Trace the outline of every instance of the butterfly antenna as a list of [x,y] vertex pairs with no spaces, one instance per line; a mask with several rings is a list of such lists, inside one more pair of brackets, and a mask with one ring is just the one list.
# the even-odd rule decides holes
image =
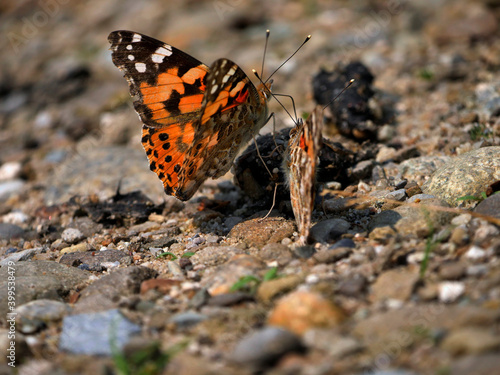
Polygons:
[[306,43],[310,40],[311,36],[312,35],[308,35],[302,44],[298,47],[294,53],[290,56],[277,68],[275,70],[266,80],[265,82],[267,83],[274,74],[285,64],[303,47],[305,43]]
[[264,66],[267,49],[269,37],[270,35],[270,31],[268,28],[266,31],[266,36],[264,49],[262,63],[261,70],[261,74],[263,77],[264,73]]
[[323,111],[325,109],[341,95],[355,82],[355,79],[351,79],[341,91],[329,102],[323,107]]
[[[252,69],[252,71],[259,81],[263,86],[266,90],[268,94],[272,96],[279,104],[289,116],[296,125],[298,121],[297,118],[296,109],[293,97],[291,95],[281,94],[276,94],[269,90],[255,69]],[[277,96],[281,96],[290,98],[291,101],[294,109],[294,113],[295,117],[293,117],[287,109],[277,97]]]

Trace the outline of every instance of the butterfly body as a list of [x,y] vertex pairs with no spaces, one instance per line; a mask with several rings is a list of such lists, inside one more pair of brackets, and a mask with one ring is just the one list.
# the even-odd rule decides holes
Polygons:
[[284,159],[284,167],[288,181],[293,212],[296,219],[299,235],[299,240],[301,244],[306,244],[309,236],[311,221],[311,216],[314,208],[315,194],[315,176],[318,163],[318,155],[322,145],[322,134],[323,120],[322,107],[317,106],[309,116],[305,122],[299,120],[298,124],[290,132],[290,137]]
[[270,84],[255,87],[238,65],[227,59],[218,59],[210,67],[176,48],[150,37],[132,31],[114,31],[107,37],[111,45],[113,63],[125,74],[131,95],[136,97],[134,107],[143,123],[142,143],[148,157],[151,169],[162,180],[165,192],[182,200],[189,200],[208,177],[217,178],[228,172],[237,153],[267,122]]

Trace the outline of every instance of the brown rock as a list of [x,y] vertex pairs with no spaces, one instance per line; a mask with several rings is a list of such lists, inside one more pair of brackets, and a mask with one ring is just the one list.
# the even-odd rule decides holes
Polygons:
[[285,296],[279,301],[269,317],[268,324],[283,327],[299,335],[300,335],[313,328],[326,327],[332,327],[338,325],[345,317],[343,311],[338,307],[318,294],[309,292],[297,291]]
[[288,238],[292,236],[295,230],[295,226],[293,222],[282,217],[269,217],[263,220],[261,218],[245,221],[234,226],[227,237],[238,239],[246,243],[250,246],[261,247],[269,243],[274,243],[281,242],[284,238]]
[[460,328],[452,332],[446,337],[442,343],[441,347],[454,355],[475,354],[483,353],[500,348],[500,337],[496,335],[489,329],[473,327],[463,327],[465,328]]
[[291,275],[285,277],[272,280],[261,283],[257,291],[257,298],[264,302],[270,302],[274,298],[280,294],[285,293],[293,289],[297,286],[302,282],[302,277],[295,275]]
[[379,301],[387,299],[395,299],[405,301],[410,298],[416,285],[419,280],[419,274],[409,269],[397,268],[399,269],[393,269],[385,272],[380,275],[372,286],[372,291],[370,297],[371,301]]

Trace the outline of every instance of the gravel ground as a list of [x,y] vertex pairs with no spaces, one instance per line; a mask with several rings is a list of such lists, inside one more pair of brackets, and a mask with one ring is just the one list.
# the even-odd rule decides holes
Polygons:
[[[500,201],[500,109],[499,1],[281,1],[273,2],[216,0],[175,2],[118,0],[71,3],[60,0],[3,2],[0,6],[1,49],[0,72],[0,344],[0,374],[366,374],[389,375],[444,374],[494,374],[500,366]],[[272,122],[262,129],[258,144],[273,177],[269,179],[252,145],[222,179],[206,181],[192,199],[184,203],[163,193],[161,183],[150,170],[140,143],[140,124],[121,74],[112,63],[106,35],[117,29],[135,30],[170,43],[208,64],[220,57],[230,58],[248,72],[261,66],[266,28],[271,30],[263,77],[267,77],[311,33],[312,39],[274,77],[274,92],[293,96],[298,114],[310,113],[317,103],[328,104],[318,180],[319,192],[311,230],[312,244],[300,247],[287,187],[278,184],[275,206],[268,217],[275,181],[282,181],[280,153],[273,153]],[[292,120],[274,99],[269,106],[276,114],[275,141],[285,145]],[[328,103],[350,77],[358,81],[335,102]]]

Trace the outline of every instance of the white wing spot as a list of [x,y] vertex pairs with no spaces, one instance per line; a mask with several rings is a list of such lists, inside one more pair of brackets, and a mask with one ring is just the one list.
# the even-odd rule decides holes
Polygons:
[[230,76],[231,75],[227,74],[223,77],[222,82],[223,83],[225,83],[229,80]]
[[221,68],[222,68],[226,65],[227,61],[228,60],[223,60],[221,64]]
[[131,61],[133,61],[135,59],[134,55],[128,55],[128,59]]
[[218,89],[218,85],[214,85],[213,87],[212,85],[211,94],[214,94]]
[[133,36],[132,43],[140,42],[142,40],[142,36],[139,34],[135,33]]
[[146,64],[142,63],[136,63],[135,66],[136,70],[141,73],[144,73],[146,70]]
[[236,70],[235,71],[234,67],[233,67],[228,71],[227,76],[231,76],[235,74]]
[[162,63],[165,57],[168,56],[172,55],[172,50],[170,46],[169,46],[166,45],[159,48],[154,52],[156,53],[152,55],[152,58],[153,62],[158,63]]
[[133,48],[133,46],[129,44],[129,45],[126,46],[127,51],[128,50],[132,50]]

